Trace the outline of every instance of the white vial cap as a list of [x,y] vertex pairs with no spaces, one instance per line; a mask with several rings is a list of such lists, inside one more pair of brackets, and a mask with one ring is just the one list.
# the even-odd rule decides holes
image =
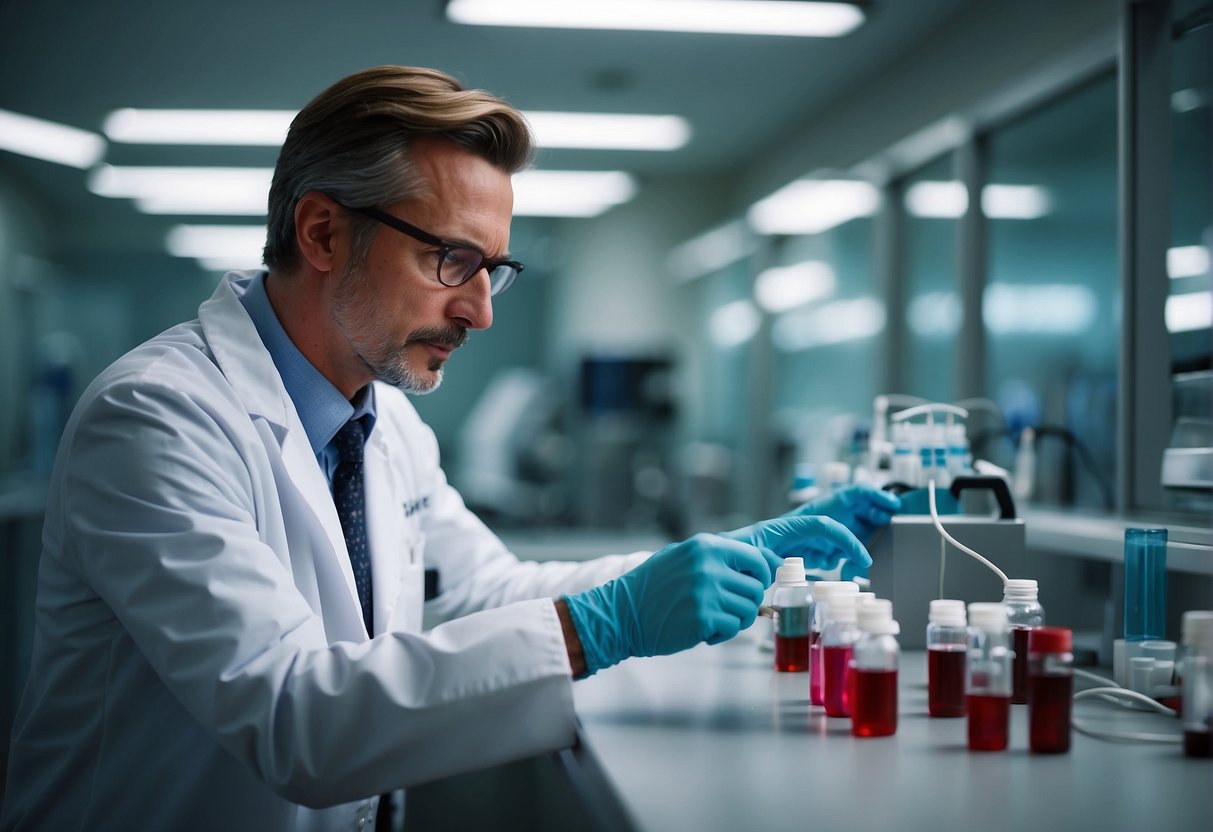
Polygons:
[[831,621],[856,623],[857,619],[857,600],[854,594],[841,594],[836,591],[827,599],[827,618]]
[[1213,659],[1213,611],[1207,610],[1194,610],[1183,612],[1181,630],[1181,642],[1186,647],[1192,647]]
[[968,609],[970,625],[975,628],[988,632],[1001,632],[1007,628],[1007,608],[1000,603],[980,602],[969,603]]
[[857,623],[860,629],[866,632],[877,633],[883,632],[886,624],[892,621],[892,604],[890,600],[873,598],[858,606],[856,610]]
[[929,602],[929,623],[947,626],[958,626],[963,627],[967,625],[965,604],[962,600],[950,599],[936,599]]
[[836,581],[815,581],[812,586],[814,600],[818,602],[824,602],[830,597],[836,587],[840,586],[844,582]]
[[1004,585],[1004,600],[1022,600],[1027,601],[1038,599],[1038,582],[1033,579],[1008,579]]
[[876,599],[876,593],[871,591],[860,591],[857,595],[857,605],[862,606],[872,600]]
[[799,557],[787,557],[783,562],[776,570],[776,582],[780,584],[793,584],[804,583],[806,580],[803,558]]

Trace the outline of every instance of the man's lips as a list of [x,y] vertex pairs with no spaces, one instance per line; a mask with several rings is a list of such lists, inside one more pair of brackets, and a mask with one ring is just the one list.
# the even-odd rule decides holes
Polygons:
[[455,347],[431,341],[420,341],[419,343],[426,347],[440,358],[446,359],[453,351]]

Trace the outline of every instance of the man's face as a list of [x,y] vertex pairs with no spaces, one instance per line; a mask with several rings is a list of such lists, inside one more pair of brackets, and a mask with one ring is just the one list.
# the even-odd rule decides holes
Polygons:
[[[442,381],[443,367],[451,352],[466,341],[468,329],[486,329],[492,322],[488,275],[483,269],[457,288],[444,285],[437,278],[438,248],[381,225],[376,231],[365,264],[347,260],[334,295],[331,317],[357,357],[376,378],[412,393],[429,393]],[[413,145],[412,158],[429,186],[421,196],[382,208],[394,215],[446,241],[471,246],[491,259],[507,255],[512,199],[510,176],[478,157],[447,142],[425,141]]]

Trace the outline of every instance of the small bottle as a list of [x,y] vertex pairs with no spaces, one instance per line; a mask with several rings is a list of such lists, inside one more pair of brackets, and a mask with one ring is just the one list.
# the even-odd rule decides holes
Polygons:
[[849,671],[853,647],[860,634],[857,625],[857,600],[855,594],[846,594],[835,591],[828,600],[828,623],[821,637],[824,675],[823,702],[827,716],[838,717],[849,717],[851,713],[849,705]]
[[775,670],[782,672],[809,672],[809,637],[812,594],[805,576],[803,559],[799,557],[787,557],[776,571],[776,583],[772,603],[775,610],[774,661]]
[[1182,625],[1182,657],[1177,667],[1181,696],[1181,718],[1183,730],[1183,746],[1186,757],[1213,758],[1213,611],[1189,611],[1184,614]]
[[848,581],[817,581],[812,588],[813,598],[813,607],[810,634],[810,704],[819,706],[824,704],[824,669],[821,636],[827,624],[828,600],[835,591],[842,593],[859,593],[858,585]]
[[896,732],[898,709],[898,681],[899,647],[896,638],[899,632],[898,623],[892,619],[892,603],[884,599],[873,599],[857,608],[857,623],[861,634],[853,648],[851,663],[850,707],[852,716],[852,734],[857,737],[889,736]]
[[1012,687],[1012,652],[1009,645],[1009,631],[1006,624],[1007,608],[1001,603],[971,603],[968,608],[970,625],[968,654],[966,670],[966,706],[968,718],[968,748],[974,751],[1000,751],[1007,749],[1009,734],[1009,709]]
[[1072,633],[1070,629],[1057,627],[1041,627],[1029,631],[1029,746],[1032,753],[1063,753],[1070,751],[1071,737],[1071,707],[1073,692],[1073,670]]
[[928,708],[930,717],[963,717],[965,713],[965,670],[968,633],[964,601],[959,600],[937,599],[930,602],[926,640],[928,651]]
[[1030,630],[1045,625],[1045,612],[1038,600],[1038,582],[1031,579],[1009,579],[1004,586],[1004,604],[1007,609],[1007,621],[1012,633],[1012,648],[1014,652],[1014,676],[1011,702],[1025,705],[1028,700],[1028,678],[1027,661],[1029,649],[1028,639]]
[[965,426],[961,424],[950,424],[947,428],[947,467],[953,478],[971,473],[972,459]]

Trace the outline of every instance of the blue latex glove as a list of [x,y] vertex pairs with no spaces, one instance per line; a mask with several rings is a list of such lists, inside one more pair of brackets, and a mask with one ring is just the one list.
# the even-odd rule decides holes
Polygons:
[[[901,499],[892,493],[867,486],[858,485],[844,488],[825,498],[807,503],[783,516],[792,517],[811,515],[823,515],[841,523],[866,545],[875,531],[887,525],[901,507]],[[810,564],[806,556],[806,567]]]
[[714,644],[728,640],[753,623],[765,591],[784,556],[810,549],[823,557],[855,559],[870,565],[866,550],[843,526],[821,516],[777,518],[723,534],[701,534],[661,549],[641,565],[617,579],[578,594],[565,596],[570,615],[581,640],[589,674],[633,656],[667,655],[706,642]]

